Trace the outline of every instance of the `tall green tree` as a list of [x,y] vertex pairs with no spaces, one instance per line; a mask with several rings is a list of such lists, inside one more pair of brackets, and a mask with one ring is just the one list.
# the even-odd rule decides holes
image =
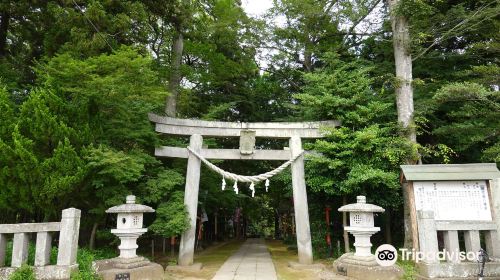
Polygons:
[[[405,157],[413,156],[414,151],[412,146],[399,136],[396,123],[390,119],[395,113],[395,109],[390,101],[384,96],[370,89],[371,80],[368,75],[369,69],[355,62],[343,62],[334,55],[330,55],[324,60],[328,62],[325,66],[312,73],[305,75],[306,85],[303,93],[295,95],[300,102],[299,108],[306,119],[339,119],[342,123],[341,127],[327,130],[327,138],[317,141],[311,146],[324,155],[313,159],[312,163],[314,167],[308,175],[308,181],[315,191],[324,191],[330,194],[345,194],[368,193],[370,188],[387,188],[389,192],[384,192],[381,203],[388,206],[393,202],[398,200],[386,195],[389,193],[399,198],[398,185],[399,164],[403,163]],[[370,192],[371,197],[376,195]]]
[[[198,3],[193,1],[161,1],[161,4],[157,1],[144,1],[149,13],[148,21],[152,36],[149,43],[156,56],[159,67],[167,69],[167,76],[165,80],[168,84],[168,88],[169,94],[165,102],[165,115],[175,117],[177,113],[177,104],[181,88],[182,72],[181,68],[184,52],[184,39],[185,33],[189,32],[189,26],[193,23],[192,18]],[[198,9],[199,13],[204,11]]]
[[435,112],[440,115],[442,124],[434,129],[433,133],[440,138],[441,142],[452,148],[461,161],[469,162],[478,160],[487,161],[500,162],[500,92],[490,89],[478,84],[469,82],[457,83],[448,84],[439,89],[433,97],[437,104]]
[[[81,228],[91,229],[90,243],[95,245],[96,226],[105,222],[104,210],[111,206],[123,203],[124,193],[144,194],[143,185],[161,186],[147,182],[163,179],[161,163],[153,157],[152,152],[159,141],[147,118],[147,113],[161,109],[166,92],[157,73],[153,71],[153,60],[130,48],[121,48],[113,53],[83,59],[67,54],[58,55],[34,68],[38,78],[37,90],[32,90],[25,101],[18,105],[11,101],[14,95],[2,90],[2,114],[11,120],[9,125],[2,124],[0,143],[2,145],[0,182],[6,187],[2,189],[0,206],[13,216],[20,210],[23,215],[18,220],[32,219],[36,220],[53,218],[65,207],[77,207],[83,210],[87,218]],[[182,180],[171,183],[175,187],[181,187]],[[170,174],[182,176],[171,169]],[[184,217],[183,212],[179,212],[179,220]],[[151,203],[160,204],[161,200],[157,199]],[[162,194],[168,197],[170,189]],[[14,205],[8,201],[18,201]]]
[[142,3],[135,1],[3,1],[0,5],[0,69],[8,87],[20,91],[34,84],[36,78],[33,67],[37,61],[47,57],[52,57],[62,51],[85,57],[98,55],[104,52],[110,53],[122,44],[132,45],[130,44],[143,45],[147,36],[143,31],[146,13]]
[[258,69],[254,59],[256,51],[255,41],[258,39],[253,26],[258,23],[246,15],[238,2],[233,0],[225,0],[223,1],[207,1],[206,6],[207,11],[190,36],[190,40],[186,42],[185,47],[187,72],[185,80],[192,85],[181,100],[184,105],[184,115],[202,117],[209,119],[246,120],[251,117],[254,109],[251,85],[252,81],[258,77]]

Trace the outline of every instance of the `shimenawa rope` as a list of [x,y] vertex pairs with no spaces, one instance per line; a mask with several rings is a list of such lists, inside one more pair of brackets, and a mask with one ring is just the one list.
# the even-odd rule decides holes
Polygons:
[[222,186],[222,190],[224,190],[226,185],[225,178],[231,179],[235,182],[233,186],[234,191],[238,194],[237,182],[246,182],[251,183],[250,188],[252,191],[252,197],[254,196],[255,190],[255,183],[257,183],[265,180],[266,192],[268,189],[269,183],[268,179],[276,175],[285,169],[305,152],[302,151],[286,162],[281,165],[275,169],[265,173],[257,175],[249,176],[240,175],[226,171],[218,167],[210,162],[198,153],[189,147],[187,147],[188,151],[190,152],[198,158],[211,169],[217,173],[223,176]]

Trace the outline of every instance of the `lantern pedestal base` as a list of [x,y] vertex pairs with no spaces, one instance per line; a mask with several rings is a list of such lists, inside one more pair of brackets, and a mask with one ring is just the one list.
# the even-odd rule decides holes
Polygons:
[[137,256],[139,257],[131,258],[122,258],[120,257],[109,260],[112,262],[114,268],[120,268],[127,269],[140,267],[148,265],[151,263],[149,260],[143,257]]
[[356,256],[352,253],[346,253],[333,262],[333,269],[335,273],[356,279],[367,280],[397,280],[401,279],[404,273],[402,269],[396,265],[392,266],[384,267],[378,265],[375,260],[375,256],[372,255],[368,256]]
[[100,260],[93,262],[93,268],[99,276],[101,276],[103,280],[115,280],[119,276],[129,275],[129,279],[137,279],[160,280],[164,279],[164,271],[162,266],[156,263],[151,262],[143,257],[138,257],[134,258],[130,258],[126,259],[122,258],[114,258],[112,259]]

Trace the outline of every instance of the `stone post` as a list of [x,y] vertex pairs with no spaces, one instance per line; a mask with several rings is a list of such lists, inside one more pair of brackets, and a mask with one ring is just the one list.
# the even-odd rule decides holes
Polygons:
[[66,266],[70,266],[76,264],[76,258],[78,246],[79,230],[80,224],[81,210],[72,208],[62,210],[61,228],[60,231],[59,240],[57,261],[57,265]]
[[26,233],[15,233],[14,236],[13,246],[12,253],[12,257],[11,266],[16,268],[22,266],[22,264],[26,263],[28,259],[28,255],[29,235]]
[[469,230],[464,232],[464,237],[466,252],[471,252],[478,253],[481,248],[480,239],[480,235],[478,230]]
[[52,237],[50,232],[38,232],[37,234],[36,241],[36,245],[35,258],[34,265],[37,266],[44,266],[49,264],[50,262],[51,245]]
[[500,258],[500,240],[498,239],[498,235],[497,231],[486,231],[485,234],[485,240],[486,250],[489,256],[495,258]]
[[[497,242],[493,243],[489,249],[492,252],[487,251],[488,255],[500,258],[500,200],[500,178],[490,181],[490,189],[492,205],[491,206],[493,210],[493,221],[495,222],[497,230],[496,231],[486,235],[486,238],[492,241],[497,240]],[[487,250],[488,250],[488,241],[486,244]],[[497,244],[494,247],[493,244]],[[490,253],[493,252],[493,254]]]
[[[188,159],[185,188],[184,203],[186,205],[190,221],[190,226],[182,235],[179,250],[179,257],[178,264],[182,266],[187,266],[193,264],[194,249],[196,228],[197,214],[198,199],[200,175],[201,160],[194,155],[189,153]],[[190,148],[199,153],[201,151],[203,140],[202,136],[198,134],[193,134],[190,138]]]
[[451,258],[448,258],[448,255],[446,255],[447,261],[451,262],[452,263],[460,263],[459,252],[460,252],[458,235],[458,231],[456,230],[451,230],[443,232],[444,246],[444,247],[448,253],[449,252]]
[[0,267],[2,267],[5,265],[6,247],[7,242],[6,239],[6,235],[4,234],[0,234]]
[[[295,219],[296,225],[297,242],[299,263],[304,264],[312,264],[313,260],[309,218],[307,196],[304,172],[304,157],[302,155],[294,161],[291,165],[293,195]],[[301,138],[297,136],[294,136],[290,138],[289,144],[292,158],[302,152]]]
[[428,263],[437,263],[438,261],[437,257],[438,249],[438,243],[437,234],[433,211],[426,211],[419,210],[417,213],[417,219],[419,220],[419,224],[418,231],[420,243],[420,250],[423,254],[423,262]]

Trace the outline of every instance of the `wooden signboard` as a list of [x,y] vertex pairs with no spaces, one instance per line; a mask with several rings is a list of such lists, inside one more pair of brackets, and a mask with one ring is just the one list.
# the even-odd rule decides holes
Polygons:
[[413,243],[413,248],[418,251],[420,246],[418,231],[417,211],[422,210],[433,211],[436,222],[457,225],[466,223],[470,225],[482,226],[489,229],[494,222],[495,216],[493,212],[491,198],[490,181],[500,177],[500,173],[495,163],[473,163],[471,164],[435,164],[413,165],[401,165],[401,183],[407,196],[411,232]]

